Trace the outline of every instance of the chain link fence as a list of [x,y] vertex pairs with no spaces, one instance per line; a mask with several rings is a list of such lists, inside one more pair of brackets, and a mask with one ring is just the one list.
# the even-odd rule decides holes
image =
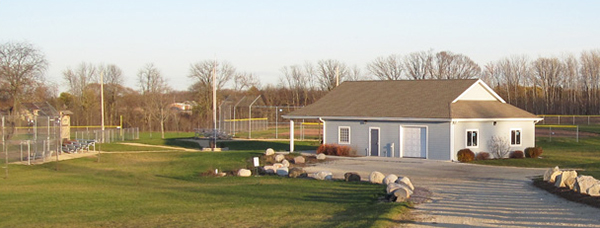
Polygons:
[[56,154],[56,151],[60,151],[60,146],[59,133],[60,124],[56,117],[46,116],[31,117],[27,118],[22,118],[11,120],[6,116],[1,116],[2,123],[1,127],[2,145],[2,151],[4,155],[2,158],[3,163],[21,162],[25,164],[30,164],[34,161],[39,160],[44,161]]

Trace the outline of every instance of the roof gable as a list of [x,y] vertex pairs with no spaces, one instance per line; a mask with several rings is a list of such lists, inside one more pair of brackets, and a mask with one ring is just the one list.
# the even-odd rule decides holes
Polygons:
[[459,101],[499,101],[503,103],[507,103],[503,99],[481,80],[479,80],[473,84],[454,100],[452,103]]

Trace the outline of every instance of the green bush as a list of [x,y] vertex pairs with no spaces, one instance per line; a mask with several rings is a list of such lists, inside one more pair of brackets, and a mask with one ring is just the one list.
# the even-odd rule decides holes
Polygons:
[[481,152],[477,153],[477,154],[475,158],[475,160],[489,160],[491,156],[490,153],[486,152]]
[[474,160],[475,156],[474,152],[469,149],[462,149],[458,151],[457,156],[458,161],[463,162],[469,162]]
[[524,158],[524,154],[523,151],[516,150],[518,151],[514,151],[510,154],[509,158],[520,159]]
[[542,147],[530,147],[525,149],[525,156],[528,158],[536,158],[540,156],[543,152]]

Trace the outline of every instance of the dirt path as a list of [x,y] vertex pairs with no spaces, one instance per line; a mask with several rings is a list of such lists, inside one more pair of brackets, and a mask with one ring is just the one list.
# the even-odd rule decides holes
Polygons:
[[137,143],[121,143],[119,144],[127,145],[145,147],[151,147],[168,149],[173,150],[179,150],[193,152],[197,152],[201,150],[196,149],[191,149],[180,147],[165,146],[159,145],[153,145]]
[[544,169],[534,169],[484,166],[416,159],[404,159],[364,157],[362,158],[342,158],[326,163],[306,168],[307,172],[311,173],[321,170],[327,170],[333,172],[335,178],[343,178],[344,173],[350,171],[357,172],[365,179],[371,171],[379,171],[385,174],[392,173],[410,178],[416,187],[425,187],[433,193],[431,199],[426,203],[416,205],[416,209],[412,210],[412,217],[415,223],[398,224],[398,227],[600,227],[599,209],[568,201],[536,188],[531,185],[531,177],[543,174]]

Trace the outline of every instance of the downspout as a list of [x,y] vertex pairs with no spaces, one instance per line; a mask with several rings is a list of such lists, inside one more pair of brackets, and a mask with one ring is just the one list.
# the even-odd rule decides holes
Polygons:
[[323,131],[322,136],[322,144],[326,144],[325,135],[326,137],[326,130],[325,121],[320,117],[319,116],[319,120],[322,124],[322,130],[323,128],[322,133]]

